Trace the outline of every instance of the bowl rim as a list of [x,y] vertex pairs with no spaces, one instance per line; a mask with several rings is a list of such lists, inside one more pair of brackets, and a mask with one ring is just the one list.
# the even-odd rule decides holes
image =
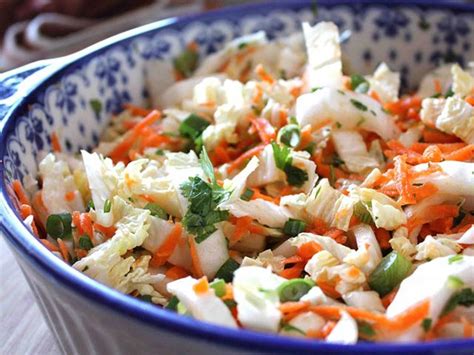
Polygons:
[[[320,341],[287,337],[276,334],[262,333],[244,329],[230,329],[182,316],[172,312],[123,294],[90,278],[76,270],[53,255],[34,237],[19,216],[13,202],[9,197],[5,183],[3,161],[1,161],[0,178],[0,227],[7,240],[26,261],[34,266],[44,276],[50,278],[60,287],[64,287],[99,307],[103,306],[106,310],[159,329],[162,331],[206,341],[234,348],[276,352],[299,351],[329,351],[397,352],[402,351],[417,352],[441,350],[472,350],[474,346],[474,339],[462,340],[441,340],[428,343],[359,343],[352,345],[332,344]],[[308,0],[300,2],[286,0],[254,4],[249,4],[193,15],[165,19],[121,33],[63,58],[43,69],[34,85],[23,90],[19,98],[10,108],[0,124],[0,160],[5,154],[5,139],[14,128],[18,117],[17,112],[29,96],[60,77],[66,69],[122,43],[126,43],[140,36],[154,33],[175,26],[184,25],[197,21],[208,21],[225,17],[229,12],[246,14],[251,10],[257,12],[276,6],[275,9],[296,8],[305,8],[313,2]],[[448,0],[443,0],[434,3],[430,0],[396,0],[388,2],[381,0],[332,0],[320,0],[318,4],[327,7],[341,6],[394,7],[441,9],[470,12],[474,12],[474,4],[453,3]]]

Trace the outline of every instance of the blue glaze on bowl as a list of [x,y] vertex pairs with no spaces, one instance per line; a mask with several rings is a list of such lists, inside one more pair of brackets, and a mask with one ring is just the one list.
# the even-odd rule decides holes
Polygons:
[[166,354],[192,352],[242,353],[247,352],[278,353],[354,353],[399,353],[424,354],[473,353],[474,340],[455,340],[418,344],[362,343],[351,346],[337,345],[241,330],[237,331],[206,324],[162,309],[121,294],[92,280],[68,266],[46,250],[30,233],[17,214],[10,184],[13,179],[21,179],[28,174],[36,174],[37,158],[40,151],[50,149],[50,133],[59,129],[65,151],[72,152],[95,145],[110,116],[118,111],[124,102],[146,103],[148,96],[146,85],[146,67],[157,60],[171,60],[191,41],[197,41],[202,55],[218,50],[229,40],[243,34],[264,30],[270,38],[277,38],[299,30],[301,21],[332,20],[344,31],[352,32],[342,51],[349,55],[352,71],[369,74],[381,60],[402,72],[405,88],[411,89],[425,72],[446,60],[455,60],[464,64],[474,57],[474,6],[439,2],[419,1],[414,5],[401,1],[382,2],[357,1],[318,1],[318,15],[316,20],[310,2],[299,3],[289,1],[228,9],[202,15],[160,21],[117,36],[63,59],[39,62],[0,76],[0,148],[1,166],[0,227],[13,249],[43,312],[64,353],[147,353],[154,349]]

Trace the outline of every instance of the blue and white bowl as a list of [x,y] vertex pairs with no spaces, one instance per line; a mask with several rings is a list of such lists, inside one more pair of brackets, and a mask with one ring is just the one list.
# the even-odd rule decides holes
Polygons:
[[243,330],[226,329],[184,317],[125,295],[98,283],[70,267],[54,256],[33,236],[22,222],[15,208],[16,202],[10,187],[13,179],[21,179],[28,174],[36,174],[39,152],[50,149],[50,133],[60,131],[63,146],[69,153],[94,146],[111,115],[121,109],[122,103],[131,102],[140,105],[147,103],[146,68],[159,59],[172,59],[191,41],[197,41],[202,55],[218,50],[230,39],[263,29],[270,38],[285,36],[299,30],[302,21],[332,20],[348,37],[343,46],[353,72],[370,73],[380,61],[385,61],[390,67],[402,71],[404,89],[412,89],[424,73],[445,61],[457,61],[463,64],[474,58],[474,5],[460,5],[439,1],[382,1],[318,0],[317,15],[310,1],[302,3],[291,1],[240,7],[190,17],[166,19],[119,35],[65,58],[34,63],[0,76],[0,185],[0,226],[24,273],[43,313],[62,351],[68,354],[142,354],[149,353],[172,354],[199,353],[215,354],[246,353],[356,353],[473,354],[474,340],[454,340],[415,344],[365,343],[347,346],[290,338]]

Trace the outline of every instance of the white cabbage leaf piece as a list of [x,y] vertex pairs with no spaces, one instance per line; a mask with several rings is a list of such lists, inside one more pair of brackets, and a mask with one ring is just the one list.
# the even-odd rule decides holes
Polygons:
[[381,312],[381,313],[385,312],[385,308],[383,305],[379,295],[376,291],[352,291],[343,295],[343,299],[346,304],[350,306],[371,311]]
[[350,172],[362,173],[379,166],[378,161],[368,153],[366,145],[361,134],[354,130],[334,130],[332,133],[332,137],[335,148],[339,156],[344,162],[345,165]]
[[328,179],[322,179],[313,189],[307,198],[305,208],[306,213],[313,219],[315,218],[319,218],[323,220],[330,226],[347,231],[349,228],[350,220],[353,213],[353,208],[355,201],[330,186]]
[[464,100],[456,96],[453,96],[446,99],[427,98],[422,101],[422,109],[420,113],[420,117],[423,122],[427,124],[434,125],[440,130],[446,133],[455,135],[467,143],[472,144],[474,143],[474,107],[472,106]]
[[386,63],[382,62],[376,69],[373,75],[367,77],[370,86],[370,90],[375,91],[383,103],[392,102],[397,101],[400,87],[400,73],[396,72],[392,72]]
[[254,157],[251,160],[244,169],[231,180],[224,180],[224,188],[233,191],[230,196],[229,199],[219,204],[218,208],[222,210],[227,210],[233,215],[237,217],[251,216],[261,224],[275,228],[282,228],[284,225],[292,215],[288,209],[265,200],[258,199],[246,201],[239,198],[245,189],[247,180],[252,172],[256,170],[259,165],[259,159]]
[[283,326],[279,334],[301,337],[305,336],[309,331],[313,332],[317,332],[321,330],[324,326],[326,322],[322,317],[312,312],[303,312],[291,319],[288,323],[291,327]]
[[197,256],[199,258],[201,266],[203,272],[209,279],[213,279],[216,273],[223,264],[228,260],[229,256],[227,243],[227,239],[220,228],[216,228],[218,229],[204,240],[195,244]]
[[323,249],[331,254],[338,262],[342,262],[346,256],[350,254],[354,250],[337,242],[333,239],[331,237],[323,236],[311,233],[301,233],[297,236],[289,239],[290,244],[294,247],[293,254],[296,253],[297,248],[306,243],[311,242],[315,242],[320,245]]
[[285,257],[280,255],[274,255],[273,250],[268,249],[258,254],[258,255],[255,259],[245,256],[240,266],[249,266],[270,267],[273,273],[278,273],[284,270],[284,263]]
[[422,137],[423,127],[422,125],[415,125],[415,126],[408,128],[405,132],[401,133],[398,139],[401,144],[408,148],[412,146],[414,144],[420,141],[421,137]]
[[203,132],[202,136],[204,144],[208,150],[214,149],[221,141],[225,141],[229,143],[237,143],[238,139],[235,129],[238,124],[247,113],[247,110],[238,109],[235,105],[225,104],[218,107],[214,115],[215,120],[215,124],[209,125]]
[[344,259],[347,263],[349,258],[350,263],[358,267],[368,276],[375,269],[382,259],[382,253],[379,244],[371,227],[365,224],[360,224],[353,227],[352,230],[354,234],[358,248],[357,252],[353,252],[350,254],[358,254],[359,259],[348,256]]
[[189,276],[172,282],[167,285],[167,289],[171,294],[175,295],[184,306],[191,314],[194,318],[200,320],[215,324],[232,328],[237,328],[237,325],[229,309],[221,299],[216,296],[213,288],[209,287],[207,292],[197,294],[193,288],[199,281]]
[[[428,262],[419,265],[414,272],[403,281],[393,301],[387,309],[386,314],[388,318],[393,318],[404,313],[409,309],[425,301],[429,301],[429,310],[426,318],[432,319],[432,324],[436,324],[441,314],[449,299],[462,288],[469,288],[474,289],[474,256],[463,255],[461,259],[454,262],[450,262],[451,256],[440,257]],[[390,340],[409,342],[420,340],[424,334],[424,330],[419,323],[399,335],[392,336]],[[456,282],[450,282],[450,280],[456,280]]]
[[342,88],[342,70],[341,51],[339,41],[339,31],[336,25],[331,22],[321,22],[312,27],[309,23],[303,22],[302,26],[306,47],[308,59],[308,65],[307,72],[309,88],[324,87],[329,87],[337,89]]
[[[39,165],[39,174],[42,179],[42,190],[41,195],[44,206],[46,206],[48,214],[54,214],[66,212],[79,211],[85,210],[81,194],[76,185],[74,177],[70,170],[67,162],[61,159],[57,159],[55,155],[50,153],[51,154],[46,155]],[[74,193],[74,198],[69,201],[65,198],[67,193]]]
[[327,87],[324,87],[311,93],[304,94],[298,97],[296,104],[296,118],[301,127],[309,124],[315,127],[329,121],[343,129],[364,129],[368,131],[376,133],[385,140],[395,139],[400,132],[393,119],[390,115],[383,111],[381,104],[369,96],[364,94],[336,89]]
[[438,94],[436,86],[438,81],[441,86],[442,94],[446,93],[449,89],[452,83],[452,76],[451,72],[452,64],[445,64],[428,73],[424,76],[420,82],[419,88],[417,92],[417,95],[423,98],[431,97],[432,96]]
[[361,202],[369,212],[377,228],[383,228],[389,230],[394,230],[407,222],[405,213],[397,202],[384,194],[368,188],[362,188],[354,186],[350,190],[349,196],[355,200]]
[[438,238],[436,239],[429,235],[424,239],[424,241],[416,245],[417,254],[415,256],[415,260],[432,260],[436,258],[445,256],[454,255],[460,252],[462,248],[458,243],[452,240],[445,238]]
[[237,304],[238,318],[243,327],[249,329],[262,331],[277,332],[279,328],[281,317],[281,313],[279,309],[280,301],[277,289],[286,280],[272,273],[270,269],[267,269],[256,266],[249,266],[245,267],[241,267],[234,272],[233,286],[234,298]]
[[[430,182],[436,185],[439,194],[447,194],[455,196],[466,197],[474,195],[474,163],[453,161],[445,161],[437,163],[441,168],[442,172],[438,172],[415,179],[414,183],[423,183]],[[420,164],[414,167],[414,172],[418,172],[428,169],[428,164]]]
[[341,315],[340,319],[329,335],[327,336],[325,340],[330,343],[351,344],[357,343],[358,337],[358,327],[356,321],[345,311],[340,311]]
[[464,71],[458,64],[454,64],[451,68],[451,72],[453,79],[452,90],[454,94],[459,96],[464,97],[474,93],[474,76],[470,73],[468,71]]

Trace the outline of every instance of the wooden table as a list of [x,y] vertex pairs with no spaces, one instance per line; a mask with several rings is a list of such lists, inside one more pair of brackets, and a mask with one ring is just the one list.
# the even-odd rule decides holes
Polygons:
[[6,244],[6,242],[0,235],[0,338],[0,354],[17,355],[36,354],[53,355],[60,354],[59,349],[53,337],[52,333],[47,326],[39,309],[35,302],[34,297],[13,255]]

